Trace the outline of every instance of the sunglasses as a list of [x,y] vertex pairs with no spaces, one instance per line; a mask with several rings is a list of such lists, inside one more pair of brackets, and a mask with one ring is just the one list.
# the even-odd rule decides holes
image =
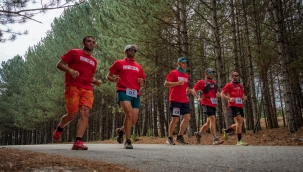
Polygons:
[[209,72],[207,73],[213,75],[215,73],[213,72]]
[[127,50],[130,52],[136,52],[134,53],[138,52],[134,49],[131,48]]
[[239,77],[239,75],[234,75],[235,77]]

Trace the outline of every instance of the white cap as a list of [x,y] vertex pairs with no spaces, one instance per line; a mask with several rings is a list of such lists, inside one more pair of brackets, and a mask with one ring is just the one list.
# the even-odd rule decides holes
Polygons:
[[132,47],[134,47],[137,52],[138,50],[138,46],[135,44],[130,44],[132,45],[128,45],[124,48],[124,52],[131,48]]

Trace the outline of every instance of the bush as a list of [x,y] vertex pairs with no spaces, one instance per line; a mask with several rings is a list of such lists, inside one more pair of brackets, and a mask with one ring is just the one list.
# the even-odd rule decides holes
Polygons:
[[117,137],[119,136],[114,136],[116,137],[112,137],[111,140],[117,140]]
[[150,136],[148,137],[153,136],[153,131],[151,129],[147,131],[146,136]]
[[132,133],[131,138],[133,141],[138,141],[139,140],[139,136],[135,134],[133,134]]

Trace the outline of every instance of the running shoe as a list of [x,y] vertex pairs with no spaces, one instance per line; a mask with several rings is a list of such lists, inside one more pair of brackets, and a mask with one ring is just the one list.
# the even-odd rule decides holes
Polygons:
[[201,142],[201,137],[202,137],[200,133],[201,132],[194,132],[194,134],[196,138],[197,143],[200,144]]
[[172,137],[168,137],[168,140],[167,138],[166,143],[171,145],[175,145],[175,144]]
[[124,145],[125,149],[133,149],[133,147],[131,143],[131,140],[130,139],[126,140],[126,141]]
[[219,145],[225,142],[223,140],[219,140],[217,137],[214,141],[213,139],[213,145]]
[[77,140],[73,145],[74,146],[70,149],[75,150],[88,150],[88,147],[84,146],[82,141],[81,140]]
[[118,128],[116,130],[117,138],[117,142],[120,144],[122,144],[124,139],[123,136],[124,132],[120,130],[122,129]]
[[239,141],[238,141],[236,145],[239,146],[248,146],[248,144],[242,140],[241,140]]
[[56,142],[60,140],[62,132],[59,132],[57,129],[57,128],[59,125],[58,123],[58,125],[53,133],[52,138],[54,139],[52,140]]
[[222,130],[223,135],[223,139],[226,141],[228,138],[228,132],[227,134],[224,128]]
[[177,136],[176,141],[184,145],[187,145],[189,143],[185,142],[185,141],[183,137],[184,136]]

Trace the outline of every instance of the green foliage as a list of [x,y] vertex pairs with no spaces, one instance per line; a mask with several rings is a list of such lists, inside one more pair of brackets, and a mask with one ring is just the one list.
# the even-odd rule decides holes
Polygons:
[[132,134],[131,137],[132,141],[134,141],[134,142],[139,140],[139,136],[135,134]]
[[117,140],[118,136],[114,136],[116,137],[112,137],[111,140]]
[[[211,24],[212,10],[207,2],[159,0],[154,1],[146,0],[135,1],[131,0],[116,1],[110,0],[90,0],[79,6],[66,9],[60,18],[56,18],[53,22],[51,31],[36,45],[29,47],[25,57],[17,56],[1,64],[0,73],[0,132],[21,128],[25,130],[34,130],[46,123],[51,123],[58,120],[65,112],[64,89],[64,73],[57,70],[56,65],[62,55],[72,48],[82,48],[81,42],[84,36],[91,35],[96,39],[96,46],[93,56],[98,60],[98,67],[95,77],[102,80],[102,87],[94,87],[95,99],[92,112],[100,112],[98,118],[103,120],[93,121],[99,125],[109,125],[102,128],[110,128],[113,122],[121,122],[119,118],[113,119],[112,115],[123,112],[116,104],[116,93],[115,84],[107,81],[105,77],[111,64],[116,60],[124,58],[123,50],[126,45],[135,43],[139,46],[139,50],[136,54],[136,61],[141,64],[147,76],[147,84],[140,90],[142,110],[149,115],[147,127],[152,126],[151,122],[155,119],[152,115],[158,115],[152,112],[157,109],[154,104],[158,99],[163,101],[162,107],[167,104],[168,89],[163,87],[163,83],[168,72],[176,68],[176,60],[186,51],[182,49],[183,41],[180,31],[180,19],[179,15],[181,3],[185,3],[188,40],[188,57],[190,61],[189,67],[192,73],[191,80],[195,82],[199,79],[204,78],[204,69],[208,67],[216,68],[216,63],[214,56],[214,39],[213,28]],[[273,21],[262,4],[256,4],[258,14],[249,13],[247,17],[250,30],[251,49],[253,58],[253,63],[256,79],[269,70],[273,70],[275,76],[280,77],[279,63],[274,29],[272,29]],[[224,63],[221,70],[228,80],[228,72],[234,68],[234,55],[239,54],[244,70],[247,66],[247,53],[243,43],[247,38],[243,38],[244,18],[237,16],[237,39],[238,51],[233,53],[233,31],[230,23],[231,19],[225,14],[230,14],[230,8],[223,8],[227,1],[218,1],[218,21],[221,46],[220,52]],[[302,63],[302,23],[293,19],[296,24],[293,30],[291,26],[285,32],[288,37],[289,46],[290,66],[298,76],[303,76],[300,67]],[[257,38],[255,22],[259,23],[260,37]],[[302,88],[302,77],[298,78],[297,87]],[[149,127],[146,136],[154,136],[152,131]],[[138,135],[131,135],[133,141],[138,140]],[[281,110],[277,109],[277,114],[281,115]],[[259,18],[256,22],[253,17]],[[165,109],[161,108],[158,113]]]
[[152,129],[149,129],[146,134],[146,136],[151,137],[149,136],[154,136]]

